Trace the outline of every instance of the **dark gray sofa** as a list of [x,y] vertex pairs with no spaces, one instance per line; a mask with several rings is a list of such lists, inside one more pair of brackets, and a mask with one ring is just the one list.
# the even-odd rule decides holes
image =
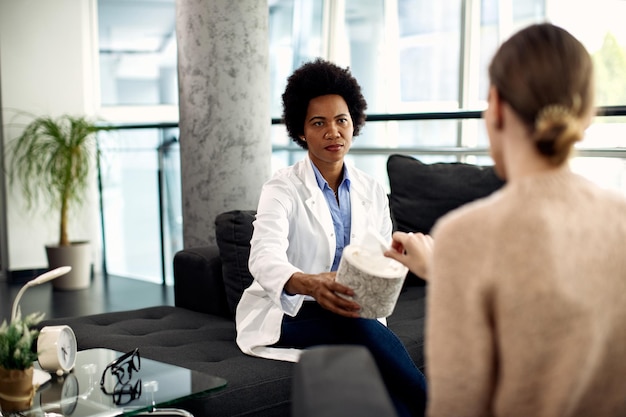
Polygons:
[[[242,292],[252,280],[247,268],[247,262],[254,210],[224,212],[216,218],[216,246],[184,249],[174,256],[175,307],[163,306],[114,313],[50,320],[40,325],[69,324],[77,336],[79,350],[98,347],[109,348],[125,352],[139,346],[142,356],[223,377],[228,381],[227,387],[208,396],[188,400],[177,405],[197,416],[288,416],[291,412],[291,390],[294,364],[246,356],[240,352],[235,342],[234,310]],[[392,155],[387,162],[391,189],[390,204],[394,224],[397,230],[428,232],[438,217],[461,204],[486,195],[501,186],[492,169],[462,164],[424,164],[409,156]],[[409,275],[393,314],[388,319],[388,326],[399,336],[417,365],[423,369],[423,333],[426,287],[421,279]]]

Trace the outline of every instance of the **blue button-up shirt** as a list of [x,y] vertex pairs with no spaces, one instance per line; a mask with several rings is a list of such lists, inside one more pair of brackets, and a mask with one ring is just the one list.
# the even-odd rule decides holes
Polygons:
[[343,179],[338,189],[338,198],[336,198],[335,193],[321,174],[315,165],[312,163],[313,168],[318,185],[322,191],[329,207],[335,232],[336,246],[335,254],[332,266],[330,271],[337,271],[344,248],[350,243],[351,225],[350,183],[348,172],[345,166],[343,168]]

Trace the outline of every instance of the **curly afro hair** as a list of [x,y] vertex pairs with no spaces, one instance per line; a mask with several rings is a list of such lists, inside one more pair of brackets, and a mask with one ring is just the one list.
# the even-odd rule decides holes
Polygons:
[[348,68],[344,69],[328,61],[319,58],[314,61],[306,63],[299,68],[288,78],[286,89],[282,96],[283,102],[283,120],[290,138],[304,149],[308,149],[307,142],[300,139],[304,132],[304,123],[310,100],[323,95],[335,94],[339,95],[346,101],[354,128],[353,136],[358,136],[366,118],[365,111],[367,104],[361,92],[361,88],[357,81],[352,75]]

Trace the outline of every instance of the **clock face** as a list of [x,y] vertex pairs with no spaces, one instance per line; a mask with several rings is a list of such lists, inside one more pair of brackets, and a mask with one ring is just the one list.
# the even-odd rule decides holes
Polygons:
[[69,327],[64,327],[59,335],[57,346],[57,352],[60,364],[63,370],[68,370],[72,369],[75,363],[76,355],[76,341],[73,333]]

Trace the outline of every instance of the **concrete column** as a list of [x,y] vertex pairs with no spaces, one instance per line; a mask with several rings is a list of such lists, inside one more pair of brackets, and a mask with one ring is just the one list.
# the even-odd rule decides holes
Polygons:
[[271,165],[268,21],[269,8],[266,0],[177,0],[177,27],[181,161],[184,243],[185,248],[215,243],[214,220],[219,213],[235,209],[256,209],[261,186],[269,178]]

